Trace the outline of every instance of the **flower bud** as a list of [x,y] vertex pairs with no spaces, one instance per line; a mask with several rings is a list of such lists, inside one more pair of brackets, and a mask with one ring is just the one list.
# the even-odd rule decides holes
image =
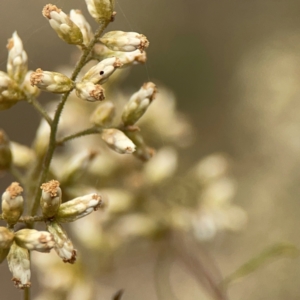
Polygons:
[[134,32],[112,31],[110,31],[102,36],[99,40],[106,46],[110,49],[116,51],[130,52],[139,49],[141,53],[142,52],[149,46],[149,42],[145,36],[141,34]]
[[58,255],[62,258],[63,262],[73,264],[76,260],[76,256],[77,252],[74,248],[72,243],[61,226],[56,222],[52,222],[48,224],[47,223],[47,228],[50,233],[51,233],[53,237],[55,242],[54,249]]
[[61,39],[69,44],[82,45],[83,43],[83,36],[79,28],[64,12],[59,9],[54,5],[50,4],[47,4],[43,9],[42,13],[45,18],[49,19],[49,22],[51,26],[56,32]]
[[34,229],[24,229],[17,231],[15,234],[15,241],[17,245],[23,248],[25,248],[29,250],[35,250],[35,251],[48,253],[53,248],[55,244],[53,236],[49,232],[45,231],[38,231]]
[[61,223],[70,222],[72,222],[89,214],[94,211],[98,210],[101,205],[102,201],[100,196],[96,194],[89,194],[84,196],[75,198],[75,199],[66,202],[61,205],[57,214],[55,220]]
[[26,74],[27,70],[27,55],[23,48],[23,44],[17,33],[18,32],[14,32],[11,39],[8,40],[7,48],[9,52],[8,53],[7,68],[7,72],[10,77],[17,82],[20,83],[22,82]]
[[8,224],[13,225],[18,221],[23,212],[23,198],[21,195],[23,188],[17,182],[13,182],[6,190],[2,195],[2,214],[3,218]]
[[102,126],[106,126],[110,125],[115,115],[115,107],[113,103],[109,101],[106,101],[102,103],[98,105],[98,106],[91,116],[90,120],[94,125],[102,127]]
[[124,125],[132,125],[136,123],[142,116],[144,114],[154,98],[155,98],[156,92],[157,92],[156,87],[152,82],[149,82],[144,84],[138,92],[134,93],[126,105],[125,104],[124,110],[122,115],[122,119],[124,123]]
[[1,264],[6,257],[9,251],[9,249],[13,242],[14,238],[14,233],[5,227],[0,227],[0,262]]
[[0,171],[3,171],[9,169],[10,166],[12,161],[12,154],[9,140],[4,131],[0,129]]
[[110,148],[117,152],[121,154],[131,154],[136,150],[136,146],[135,145],[122,131],[115,129],[104,129],[101,136],[102,138]]
[[9,268],[13,276],[12,281],[14,282],[15,286],[21,289],[23,289],[30,286],[31,285],[30,280],[31,275],[30,268],[30,262],[29,253],[27,249],[20,247],[14,242],[11,247],[8,255],[7,258]]
[[21,87],[23,91],[35,97],[37,97],[39,95],[40,91],[38,87],[31,84],[31,73],[32,75],[33,71],[28,71],[26,74],[26,75],[23,82],[22,83]]
[[10,78],[5,72],[0,71],[0,110],[4,110],[9,108],[17,103],[17,101],[24,99],[24,96],[17,83]]
[[100,62],[89,70],[84,76],[81,81],[89,81],[95,84],[100,84],[104,83],[113,72],[118,68],[122,66],[122,65],[119,59],[115,57],[112,57],[105,59]]
[[80,10],[78,10],[72,9],[70,12],[70,18],[79,28],[82,34],[83,38],[83,44],[87,47],[93,38],[93,33],[90,25],[85,18]]
[[113,15],[115,3],[115,0],[85,0],[86,4],[87,4],[87,8],[91,16],[99,23],[106,21],[107,22],[111,21]]
[[46,91],[54,93],[64,93],[70,91],[74,86],[72,80],[70,79],[66,76],[60,73],[55,72],[43,71],[42,69],[38,68],[35,72],[31,73],[30,77],[30,81],[32,86],[36,86],[40,89]]
[[61,202],[62,194],[61,188],[59,186],[59,182],[55,180],[52,180],[48,182],[43,184],[42,183],[41,190],[42,188],[42,193],[40,201],[40,203],[42,210],[43,215],[48,218],[51,218],[56,215],[60,206]]
[[105,96],[103,87],[99,84],[95,84],[91,82],[79,82],[77,83],[76,84],[76,95],[80,98],[82,99],[90,102],[101,101],[105,99]]
[[118,57],[123,65],[124,67],[135,64],[142,64],[146,62],[147,58],[146,52],[145,51],[141,52],[138,48],[137,50],[130,52],[114,52],[114,56]]

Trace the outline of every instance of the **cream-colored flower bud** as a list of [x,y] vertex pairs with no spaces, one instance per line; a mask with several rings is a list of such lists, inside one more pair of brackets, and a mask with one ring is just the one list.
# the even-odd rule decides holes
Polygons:
[[79,82],[77,83],[76,84],[76,95],[80,98],[82,99],[90,102],[101,101],[105,99],[105,96],[103,87],[99,84],[95,84],[91,82]]
[[21,289],[23,289],[30,286],[31,285],[30,280],[31,275],[30,268],[30,263],[29,252],[26,248],[20,247],[14,242],[11,247],[8,255],[7,258],[9,268],[13,276],[12,281],[14,282],[15,286]]
[[36,86],[40,89],[46,91],[54,93],[64,93],[70,91],[74,86],[74,85],[71,79],[70,79],[66,76],[60,73],[55,72],[43,71],[42,69],[38,68],[35,72],[31,73],[30,77],[30,81],[32,86]]
[[49,22],[51,26],[56,32],[61,39],[70,44],[81,45],[83,44],[83,36],[79,28],[62,10],[51,4],[47,4],[43,9],[42,13],[45,18],[49,19]]
[[88,10],[90,14],[98,23],[111,21],[113,15],[115,3],[115,0],[85,0]]
[[62,200],[62,192],[60,186],[59,188],[60,183],[59,182],[55,180],[51,180],[51,181],[42,184],[41,189],[42,189],[42,193],[40,201],[42,212],[45,217],[50,218],[54,217],[58,211],[59,208]]
[[2,263],[7,256],[9,252],[9,248],[10,248],[13,242],[14,238],[14,233],[7,228],[5,227],[0,227],[0,264]]
[[142,52],[149,46],[149,42],[146,37],[142,34],[141,34],[134,32],[112,31],[110,31],[102,36],[99,40],[105,45],[112,50],[117,51],[129,52],[134,51],[138,49]]
[[27,55],[23,48],[23,44],[22,41],[18,35],[17,32],[14,32],[11,39],[8,40],[7,48],[8,50],[7,71],[8,75],[14,80],[20,84],[23,80],[26,74],[28,68],[27,63],[27,59],[28,61]]
[[72,182],[73,182],[77,179],[84,173],[85,173],[87,169],[98,154],[98,151],[93,150],[89,149],[86,149],[72,156],[65,164],[60,175],[60,178],[62,185],[68,185]]
[[118,57],[123,65],[125,67],[136,64],[142,64],[146,62],[147,60],[147,56],[145,51],[141,52],[138,48],[137,50],[130,52],[114,52],[115,54],[114,56]]
[[123,154],[132,154],[136,149],[136,147],[134,143],[121,131],[117,129],[104,129],[101,136],[102,138],[106,143],[109,147],[118,153]]
[[33,71],[28,71],[26,74],[26,75],[23,82],[22,83],[21,87],[23,91],[35,97],[37,97],[39,95],[40,91],[38,87],[31,84],[31,73],[32,75]]
[[13,80],[4,72],[0,71],[0,110],[4,110],[9,108],[14,105],[19,101],[23,99],[24,99],[24,95],[20,89],[17,83]]
[[6,190],[2,195],[2,214],[3,218],[8,224],[13,225],[18,221],[23,212],[23,198],[21,194],[23,190],[23,188],[17,182],[13,182]]
[[58,256],[62,258],[63,262],[73,264],[76,260],[76,256],[77,252],[73,245],[71,241],[68,237],[66,233],[60,225],[56,222],[52,222],[48,224],[47,223],[47,228],[50,233],[51,233],[53,237],[55,242],[54,249],[58,255]]
[[55,219],[60,223],[71,222],[75,221],[93,212],[94,211],[98,210],[101,205],[102,201],[100,196],[96,194],[87,194],[89,195],[82,196],[66,202],[61,205]]
[[70,19],[78,26],[81,31],[83,38],[83,44],[86,46],[88,46],[94,36],[90,25],[85,18],[80,10],[72,9],[70,12]]
[[115,106],[112,102],[108,101],[106,101],[102,103],[98,105],[98,106],[91,116],[90,120],[94,125],[102,127],[103,126],[107,126],[111,124],[115,115]]
[[105,82],[113,73],[116,69],[122,66],[120,59],[119,59],[115,57],[112,57],[105,59],[100,62],[89,70],[84,76],[81,81],[87,81],[91,82],[95,84],[101,84]]
[[143,85],[139,91],[133,94],[128,102],[125,106],[123,111],[122,118],[124,125],[132,125],[136,123],[142,116],[146,111],[149,106],[155,97],[157,90],[155,84],[151,82],[148,82]]
[[12,154],[11,149],[10,142],[7,136],[4,131],[0,129],[0,171],[3,171],[9,169],[12,162]]
[[30,148],[26,146],[15,142],[11,142],[10,144],[12,155],[13,165],[17,166],[18,167],[25,168],[29,166],[30,164],[34,162],[36,158],[33,150]]
[[48,253],[53,248],[55,244],[53,236],[49,232],[45,231],[40,231],[33,229],[24,229],[17,231],[15,234],[15,241],[18,246],[25,248],[29,250],[34,250],[40,252]]

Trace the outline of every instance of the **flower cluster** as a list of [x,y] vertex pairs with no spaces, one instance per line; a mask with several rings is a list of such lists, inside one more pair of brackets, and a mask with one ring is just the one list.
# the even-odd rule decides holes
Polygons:
[[17,182],[13,182],[2,195],[2,213],[1,218],[7,222],[8,227],[0,227],[0,264],[7,257],[8,264],[9,268],[13,275],[13,280],[16,286],[23,289],[30,286],[30,260],[29,251],[34,251],[48,253],[53,247],[63,262],[74,263],[76,259],[76,251],[71,241],[62,227],[60,223],[72,222],[89,214],[100,207],[101,203],[101,198],[96,194],[85,195],[61,204],[61,197],[62,193],[58,181],[53,180],[42,185],[42,195],[40,201],[43,216],[37,218],[42,220],[46,223],[47,231],[41,231],[26,228],[20,230],[14,231],[14,225],[19,221],[29,222],[35,220],[29,217],[22,217],[24,200],[22,195],[23,189]]

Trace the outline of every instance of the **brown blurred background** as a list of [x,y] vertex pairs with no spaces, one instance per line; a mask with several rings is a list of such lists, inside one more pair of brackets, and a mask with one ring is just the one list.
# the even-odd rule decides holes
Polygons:
[[[300,208],[299,200],[300,158],[300,54],[300,2],[295,0],[209,0],[138,0],[119,0],[116,9],[118,13],[112,28],[127,31],[137,31],[146,35],[151,43],[148,53],[148,64],[134,69],[124,86],[136,87],[149,78],[172,89],[177,96],[179,108],[190,115],[197,130],[197,141],[193,148],[185,153],[188,163],[214,151],[221,151],[229,154],[233,163],[233,172],[238,182],[238,194],[235,201],[247,211],[249,218],[248,227],[240,235],[222,234],[206,246],[225,276],[256,253],[278,241],[288,241],[300,246],[300,238],[298,233]],[[55,70],[57,66],[70,63],[74,48],[60,41],[41,14],[42,7],[49,2],[44,0],[1,0],[0,21],[0,56],[1,70],[5,70],[7,53],[5,46],[13,31],[17,30],[28,54],[30,69],[42,68],[46,70]],[[283,259],[265,267],[230,288],[229,295],[232,300],[299,299],[300,261]],[[5,129],[11,140],[30,145],[39,120],[37,114],[24,102],[9,110],[0,112],[0,127]],[[1,265],[1,278],[0,283],[1,299],[18,299],[19,295],[10,282],[10,275],[5,264]],[[73,8],[79,8],[87,15],[84,0],[62,1],[52,1],[66,12]],[[1,176],[0,183],[2,189],[12,179],[8,176]],[[130,299],[128,291],[123,300]],[[132,283],[132,290],[138,286]]]

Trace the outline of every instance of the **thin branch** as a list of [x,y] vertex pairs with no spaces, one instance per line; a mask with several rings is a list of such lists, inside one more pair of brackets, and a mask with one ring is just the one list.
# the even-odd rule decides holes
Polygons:
[[52,120],[51,118],[41,105],[36,99],[32,97],[28,97],[27,100],[27,102],[33,105],[33,106],[39,113],[47,122],[51,127],[52,124]]
[[84,136],[94,134],[101,133],[102,129],[97,127],[93,127],[86,129],[70,135],[65,137],[61,139],[56,142],[57,145],[60,145],[70,140]]
[[[33,201],[31,209],[31,215],[35,215],[38,209],[39,205],[39,200],[41,193],[40,187],[42,183],[46,181],[53,155],[57,145],[56,142],[56,136],[58,128],[59,120],[65,104],[71,92],[71,90],[63,94],[63,95],[61,100],[57,107],[54,118],[52,123],[49,141],[49,145],[47,153],[46,153],[40,177],[37,184]],[[109,23],[109,21],[104,21],[99,27],[96,32],[93,39],[88,46],[84,51],[80,59],[77,63],[71,77],[71,81],[75,81],[79,73],[83,67],[86,63],[88,57],[91,52],[94,45],[105,29]]]
[[[20,217],[20,220],[19,218],[18,223],[28,223],[26,224],[30,223],[39,222],[44,222],[48,220],[43,216],[22,216],[24,217]],[[1,215],[0,213],[0,220],[4,220],[2,213]]]
[[9,170],[10,172],[20,184],[24,186],[24,179],[23,181],[24,175],[13,165],[11,165]]

